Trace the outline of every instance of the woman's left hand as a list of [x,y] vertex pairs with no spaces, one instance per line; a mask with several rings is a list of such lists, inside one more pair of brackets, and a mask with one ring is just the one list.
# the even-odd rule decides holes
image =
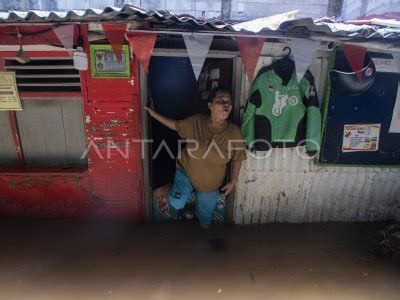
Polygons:
[[231,181],[232,182],[230,182],[221,188],[221,190],[223,193],[222,195],[225,197],[227,197],[231,192],[235,186],[236,183]]

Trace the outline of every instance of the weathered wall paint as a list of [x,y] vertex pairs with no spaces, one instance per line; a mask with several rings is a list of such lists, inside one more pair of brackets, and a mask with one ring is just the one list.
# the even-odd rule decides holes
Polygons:
[[140,139],[140,116],[137,108],[139,99],[136,95],[133,103],[126,103],[119,107],[107,102],[88,105],[88,109],[86,112],[86,128],[88,144],[92,143],[89,149],[89,175],[91,179],[91,191],[95,195],[110,207],[112,212],[115,217],[122,218],[132,216],[136,219],[142,219],[144,212],[142,189],[142,177],[141,144],[132,141]]
[[[92,78],[89,62],[89,70],[81,73],[82,100],[86,136],[88,147],[88,169],[30,168],[25,166],[5,167],[0,168],[0,214],[37,217],[88,218],[116,218],[140,221],[144,220],[143,190],[141,151],[141,144],[131,142],[141,138],[141,116],[140,101],[138,93],[138,66],[135,60],[131,60],[131,78]],[[67,56],[65,52],[42,52],[27,53],[31,56]],[[85,44],[84,49],[88,54],[87,25],[80,25]],[[0,52],[0,57],[14,57],[16,53]],[[30,97],[46,97],[45,93],[35,94],[31,93]],[[62,98],[68,98],[68,93],[63,93]],[[53,93],[53,98],[57,96]]]
[[[394,217],[396,210],[400,208],[400,168],[334,167],[318,166],[311,160],[300,158],[295,149],[272,149],[268,158],[260,160],[254,159],[249,155],[240,174],[235,195],[234,220],[235,224],[252,224],[276,222],[297,222],[342,221],[363,221],[382,220]],[[266,155],[265,151],[257,155]]]
[[26,174],[9,174],[0,176],[0,206],[1,214],[8,215],[36,217],[80,217],[89,216],[98,217],[103,215],[106,210],[103,203],[99,202],[95,197],[91,197],[88,192],[89,184],[88,176],[72,174],[66,174],[62,175],[58,174],[37,174],[30,173]]

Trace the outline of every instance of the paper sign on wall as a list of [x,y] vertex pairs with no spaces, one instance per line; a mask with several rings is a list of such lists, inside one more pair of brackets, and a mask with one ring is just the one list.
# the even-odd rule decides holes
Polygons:
[[0,111],[9,110],[22,110],[22,108],[17,88],[15,72],[0,72]]
[[373,58],[375,57],[371,58],[374,63],[375,67],[377,72],[388,73],[397,73],[397,68],[398,70],[395,59],[379,58]]
[[129,49],[128,45],[123,45],[121,49],[121,59],[117,59],[114,51],[111,45],[90,45],[91,66],[92,76],[97,78],[101,77],[106,78],[112,78],[116,77],[129,78],[130,76],[130,70]]
[[377,151],[379,147],[379,142],[380,130],[381,124],[350,124],[348,125],[344,125],[343,141],[342,148],[343,152],[368,151]]

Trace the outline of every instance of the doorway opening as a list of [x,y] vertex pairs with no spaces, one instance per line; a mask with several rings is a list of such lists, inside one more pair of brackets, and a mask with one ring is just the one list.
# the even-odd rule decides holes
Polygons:
[[[210,91],[218,86],[233,92],[233,74],[234,58],[207,58],[205,62],[198,80],[195,78],[189,57],[177,57],[153,56],[150,62],[147,80],[148,84],[148,101],[158,113],[172,119],[183,119],[196,114],[206,114],[208,110],[207,103]],[[149,137],[152,141],[149,151],[150,161],[150,185],[152,189],[152,215],[154,220],[165,220],[170,219],[166,197],[173,183],[176,167],[176,159],[179,149],[179,134],[150,117],[149,122]],[[193,195],[183,209],[179,213],[179,219],[190,220],[194,219],[195,200]],[[226,218],[226,207],[224,198],[220,196],[214,214],[214,221],[224,222]],[[231,119],[233,115],[232,110]]]

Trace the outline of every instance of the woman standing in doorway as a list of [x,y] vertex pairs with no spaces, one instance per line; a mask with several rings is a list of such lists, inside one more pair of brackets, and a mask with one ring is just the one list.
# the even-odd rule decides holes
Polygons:
[[[183,208],[188,200],[193,190],[195,190],[196,202],[196,214],[199,219],[201,228],[208,228],[212,220],[215,207],[221,190],[224,196],[229,195],[235,186],[241,166],[241,161],[247,159],[240,129],[228,119],[232,108],[232,101],[229,91],[217,88],[210,93],[208,104],[210,115],[195,115],[182,120],[175,120],[167,118],[159,114],[152,109],[145,107],[151,116],[169,128],[176,131],[182,139],[186,139],[187,145],[178,156],[176,163],[176,171],[173,186],[168,195],[167,200],[171,206],[178,210]],[[226,168],[229,161],[232,161],[232,180],[220,189],[226,174]]]

